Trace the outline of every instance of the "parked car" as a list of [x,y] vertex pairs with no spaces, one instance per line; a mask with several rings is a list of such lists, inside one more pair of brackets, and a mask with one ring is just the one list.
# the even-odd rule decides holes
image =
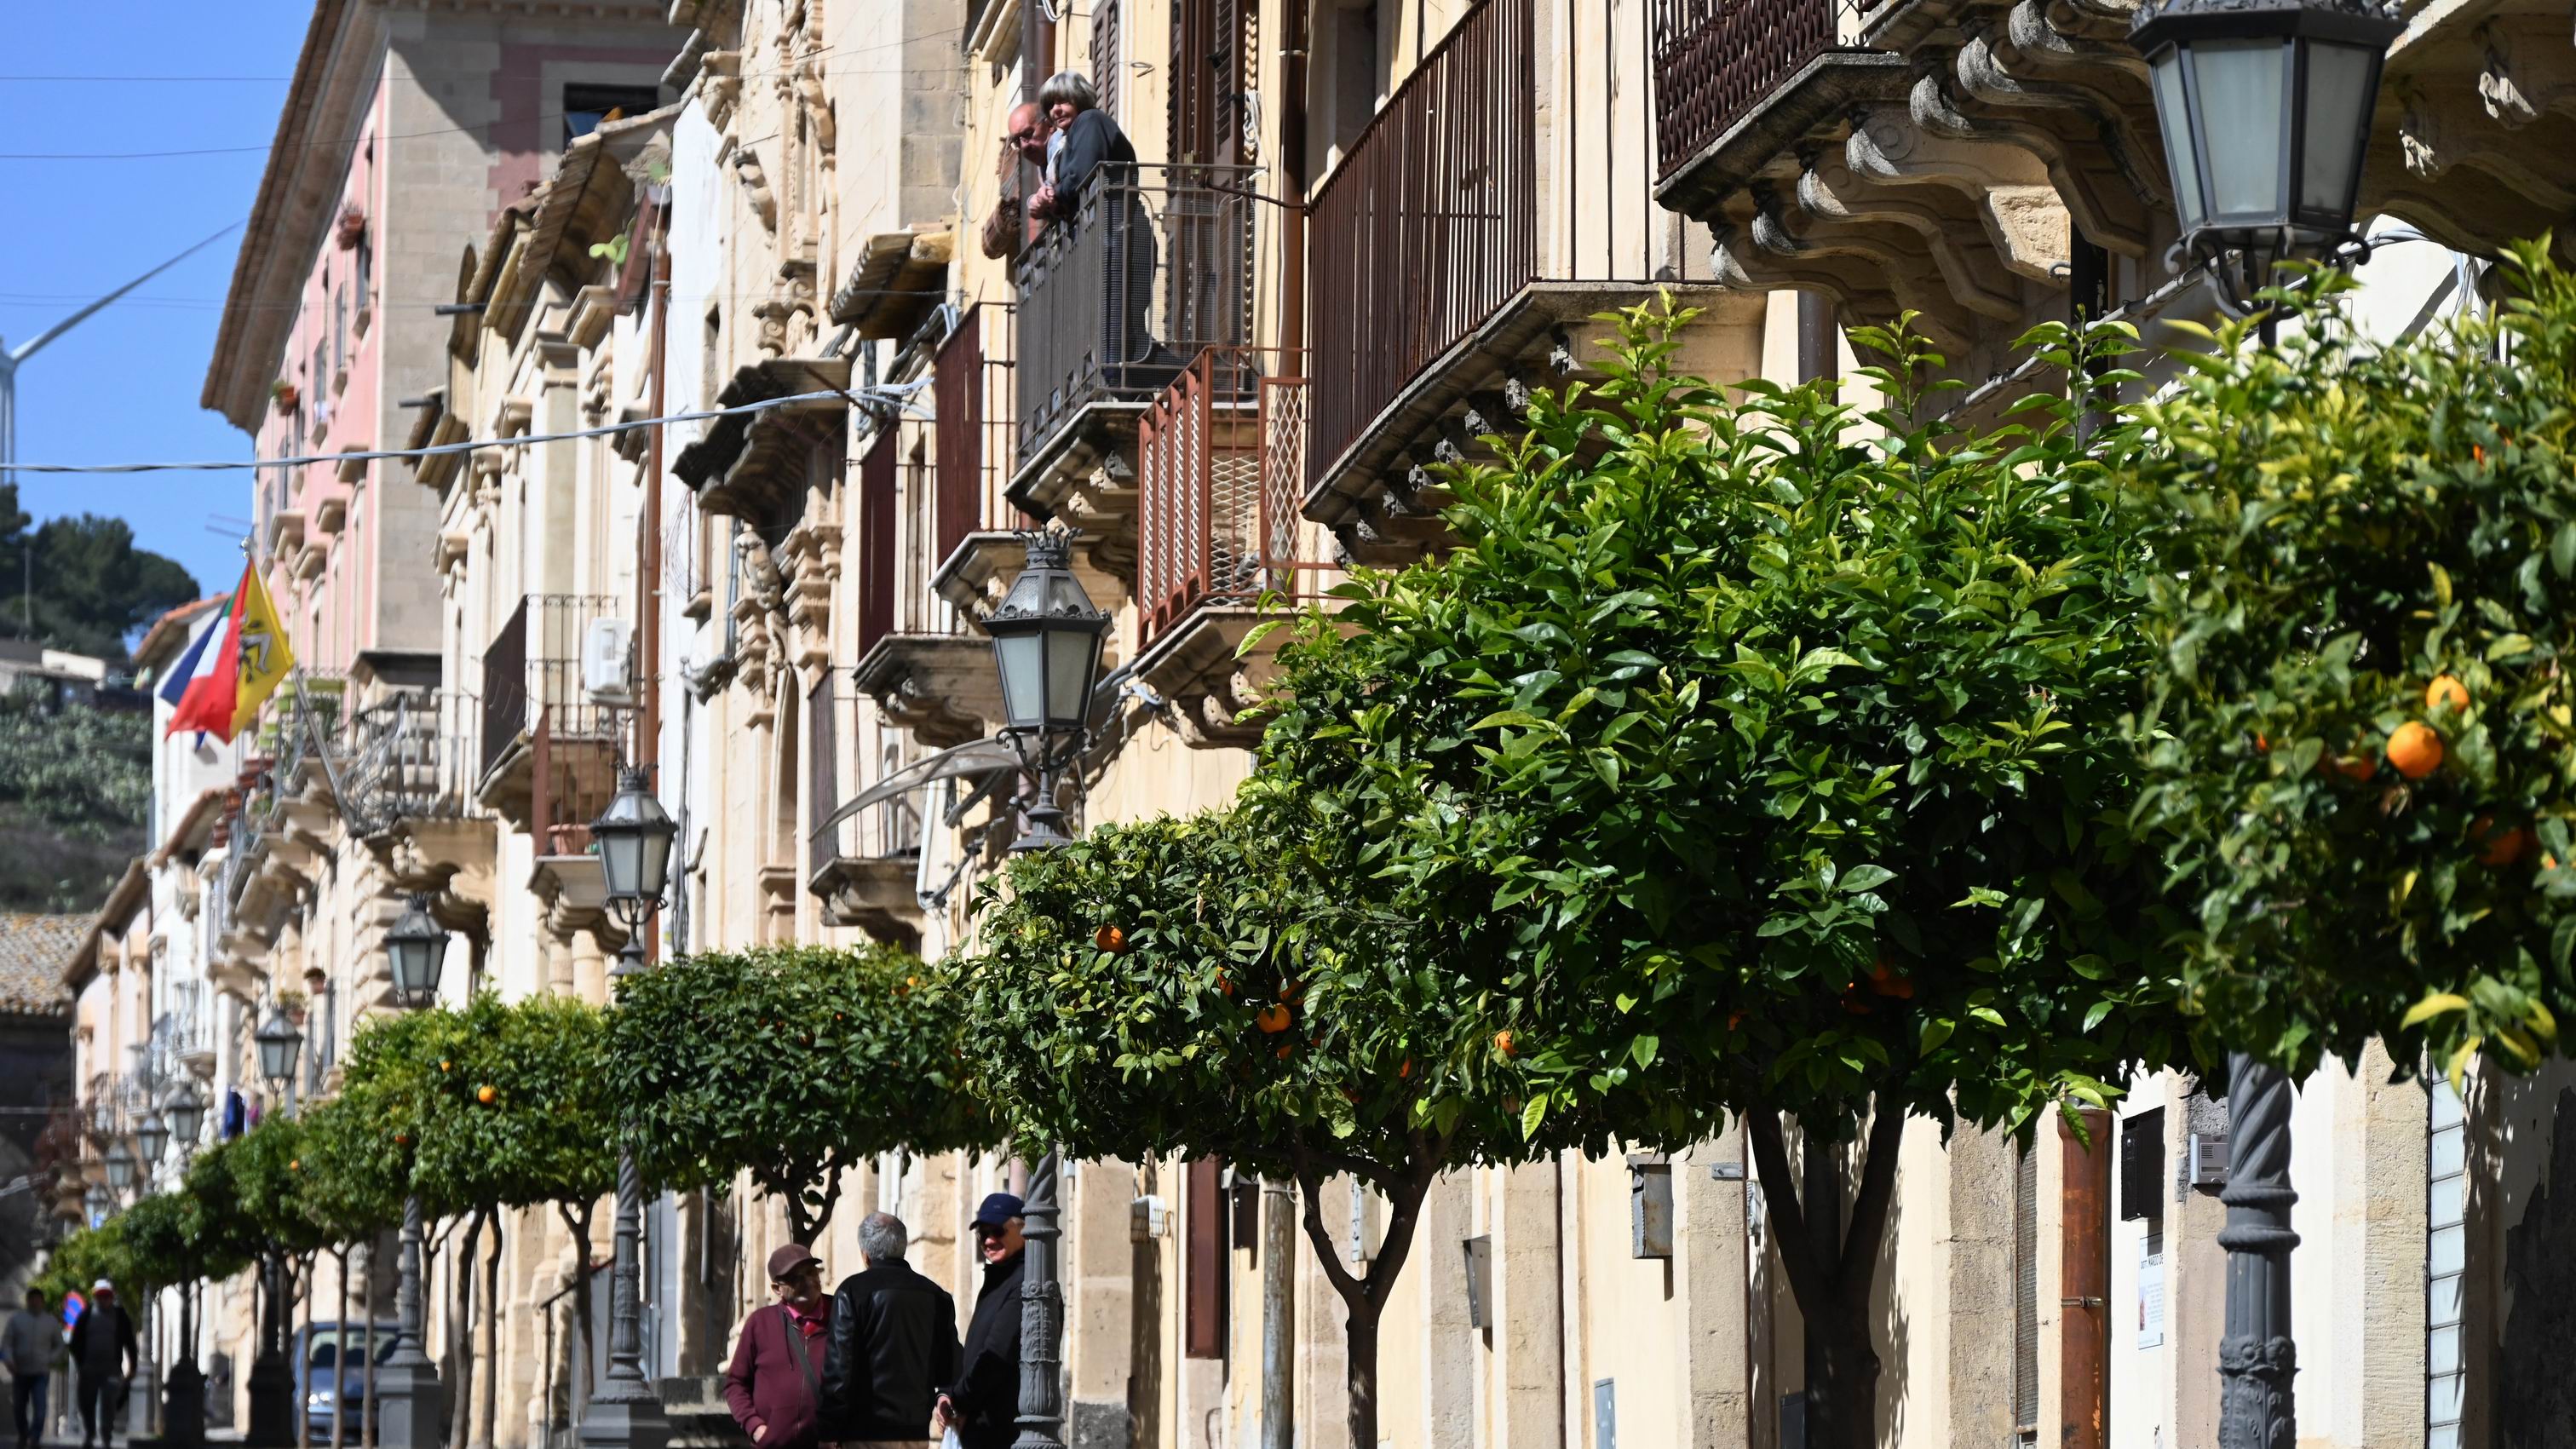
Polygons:
[[[341,1353],[341,1325],[331,1321],[297,1327],[294,1357],[296,1389],[308,1421],[307,1443],[328,1445],[335,1393],[345,1396],[343,1442],[356,1445],[362,1434],[361,1414],[366,1410],[365,1369],[368,1353],[368,1325],[362,1322],[348,1324],[348,1353]],[[398,1323],[380,1321],[373,1326],[374,1357],[380,1364],[402,1340]]]

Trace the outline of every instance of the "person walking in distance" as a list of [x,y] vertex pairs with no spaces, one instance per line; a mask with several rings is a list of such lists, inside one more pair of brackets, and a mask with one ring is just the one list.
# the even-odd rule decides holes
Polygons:
[[745,1321],[724,1382],[724,1396],[736,1422],[760,1449],[818,1449],[819,1366],[832,1307],[821,1291],[823,1266],[804,1246],[791,1244],[776,1249],[767,1261],[774,1302],[752,1312]]
[[844,1280],[835,1295],[822,1377],[822,1433],[845,1449],[920,1449],[929,1444],[938,1386],[955,1377],[959,1352],[953,1296],[906,1263],[907,1229],[893,1214],[870,1213],[858,1227],[864,1270]]
[[70,1358],[75,1370],[84,1449],[95,1443],[102,1449],[111,1449],[125,1394],[127,1377],[140,1359],[135,1324],[123,1308],[110,1281],[101,1279],[94,1281],[91,1299],[70,1333]]
[[65,1354],[61,1325],[50,1312],[46,1295],[40,1289],[28,1289],[24,1308],[12,1314],[4,1329],[0,1329],[0,1358],[5,1358],[12,1375],[12,1405],[17,1449],[35,1449],[41,1440],[47,1408],[47,1390],[51,1374]]
[[1017,1434],[1025,1228],[1022,1199],[999,1191],[983,1199],[972,1224],[986,1273],[960,1353],[957,1376],[937,1397],[935,1428],[955,1428],[962,1449],[1009,1449]]

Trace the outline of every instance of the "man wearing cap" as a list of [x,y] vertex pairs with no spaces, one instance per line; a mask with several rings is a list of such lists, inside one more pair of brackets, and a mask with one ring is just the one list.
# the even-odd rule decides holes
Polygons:
[[123,1405],[127,1377],[140,1358],[134,1322],[118,1301],[112,1282],[102,1278],[94,1282],[90,1300],[71,1331],[69,1351],[77,1376],[78,1405],[83,1424],[83,1446],[111,1446]]
[[801,1244],[776,1248],[767,1263],[775,1303],[755,1310],[745,1322],[723,1386],[726,1401],[737,1423],[760,1449],[818,1449],[819,1370],[829,1325],[830,1304],[822,1292],[822,1264]]
[[835,1295],[822,1377],[822,1434],[846,1449],[927,1449],[937,1387],[955,1377],[959,1349],[953,1297],[904,1261],[909,1238],[904,1224],[892,1214],[877,1211],[861,1221],[858,1238],[865,1270],[844,1280]]
[[17,1449],[31,1449],[40,1442],[46,1413],[46,1394],[50,1375],[66,1353],[60,1323],[48,1310],[48,1301],[42,1289],[28,1288],[23,1309],[11,1315],[0,1335],[0,1358],[7,1360],[13,1379],[12,1397]]
[[1017,1436],[1021,1317],[1025,1238],[1022,1200],[1013,1194],[997,1192],[986,1196],[972,1221],[985,1269],[985,1278],[961,1349],[958,1376],[937,1398],[937,1427],[955,1427],[962,1449],[1008,1449]]

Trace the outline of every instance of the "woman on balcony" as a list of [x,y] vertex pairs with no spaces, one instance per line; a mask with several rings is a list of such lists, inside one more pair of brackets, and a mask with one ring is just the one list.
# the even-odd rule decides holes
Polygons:
[[[1149,317],[1158,255],[1153,220],[1140,187],[1135,149],[1115,120],[1100,109],[1098,91],[1088,76],[1070,70],[1057,73],[1042,84],[1036,99],[1050,129],[1046,179],[1027,204],[1031,218],[1078,230],[1097,225],[1104,231],[1106,300],[1101,355],[1103,382],[1112,389],[1157,391],[1179,372],[1180,360],[1151,335]],[[1098,194],[1093,214],[1085,216],[1086,199]]]

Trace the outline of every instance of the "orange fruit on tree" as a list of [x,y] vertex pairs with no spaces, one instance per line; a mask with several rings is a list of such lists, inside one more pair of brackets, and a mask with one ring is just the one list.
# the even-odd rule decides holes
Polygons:
[[1276,1049],[1275,1056],[1280,1060],[1288,1060],[1293,1053],[1295,1044],[1291,1042],[1283,1042]]
[[2439,768],[2445,758],[2441,737],[2433,728],[2418,721],[2408,721],[2393,732],[2387,746],[2388,760],[2408,780],[2421,780]]
[[2520,826],[2506,826],[2500,829],[2494,815],[2479,815],[2471,824],[2469,838],[2472,844],[2478,847],[2480,862],[2491,867],[2509,866],[2521,857],[2529,842],[2529,833]]
[[1276,1034],[1286,1031],[1292,1023],[1292,1013],[1287,1006],[1275,1003],[1261,1007],[1256,1017],[1256,1022],[1260,1030],[1266,1034]]
[[497,1094],[496,1089],[488,1084],[478,1087],[475,1096],[479,1104],[490,1105],[496,1100]]
[[1216,973],[1215,983],[1218,990],[1228,998],[1233,998],[1236,994],[1236,988],[1228,975],[1221,970]]
[[1506,1058],[1512,1056],[1514,1048],[1514,1034],[1508,1028],[1497,1032],[1493,1039],[1494,1048],[1499,1055]]
[[1414,1071],[1414,1063],[1410,1057],[1406,1057],[1400,1062],[1397,1072],[1399,1080],[1409,1080]]
[[291,1159],[289,1165],[289,1171],[300,1171],[300,1159]]
[[2446,705],[2455,710],[2466,711],[2472,699],[2464,683],[2453,675],[2444,674],[2432,679],[2425,692],[2425,706],[2428,711],[2438,711]]
[[443,1073],[448,1072],[451,1068],[451,1064],[449,1060],[442,1059],[439,1063],[439,1070]]
[[1112,954],[1123,954],[1127,945],[1127,939],[1122,929],[1114,924],[1101,925],[1095,932],[1095,944],[1099,950]]

